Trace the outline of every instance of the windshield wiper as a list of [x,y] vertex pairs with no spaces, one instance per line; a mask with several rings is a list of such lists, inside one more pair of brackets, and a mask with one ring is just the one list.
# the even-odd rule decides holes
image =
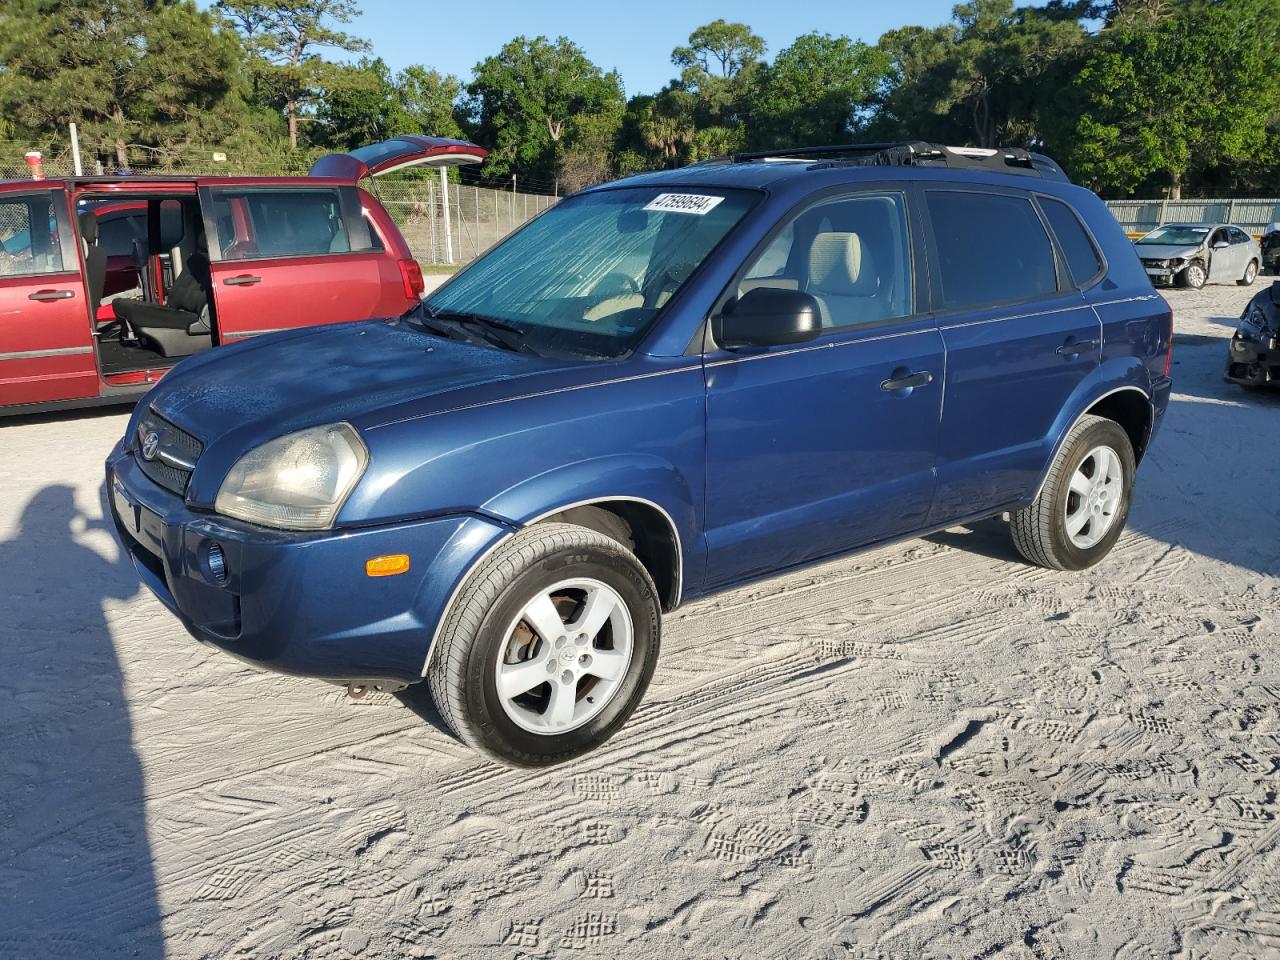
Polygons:
[[491,344],[516,352],[537,353],[525,340],[524,331],[515,325],[501,319],[466,311],[434,310],[424,304],[424,313],[433,320],[458,324],[464,331],[473,332]]

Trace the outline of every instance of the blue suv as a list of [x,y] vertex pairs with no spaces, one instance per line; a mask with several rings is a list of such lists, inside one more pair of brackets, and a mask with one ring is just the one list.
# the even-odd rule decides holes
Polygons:
[[658,660],[662,614],[694,598],[868,546],[1007,513],[1015,545],[1030,562],[1069,571],[1099,562],[1121,535],[1136,473],[1168,403],[1172,319],[1123,232],[1094,194],[1070,184],[1050,159],[1018,150],[984,151],[908,143],[754,153],[602,185],[562,201],[491,250],[403,317],[266,335],[187,360],[142,401],[106,465],[115,525],[143,580],[198,639],[265,668],[344,683],[353,693],[426,681],[443,717],[461,739],[500,761],[530,766],[566,760],[618,731],[641,699]]

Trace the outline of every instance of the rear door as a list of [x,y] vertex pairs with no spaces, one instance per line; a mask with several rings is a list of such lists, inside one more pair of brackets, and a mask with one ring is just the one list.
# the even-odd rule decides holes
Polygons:
[[376,248],[354,187],[333,185],[266,186],[204,185],[200,192],[209,246],[218,333],[222,342],[284,329],[370,318],[404,310],[403,288],[394,265],[385,270],[387,254]]
[[948,357],[933,522],[939,524],[985,515],[1032,493],[1051,451],[1054,423],[1074,392],[1100,366],[1101,323],[1070,276],[1040,212],[1028,193],[967,185],[959,189],[931,188],[925,191],[931,229],[930,246],[932,295]]
[[1210,260],[1209,280],[1215,283],[1226,283],[1234,281],[1243,273],[1243,264],[1236,271],[1236,262],[1239,257],[1240,248],[1232,245],[1228,228],[1221,227],[1214,230],[1208,244]]
[[96,397],[99,393],[99,378],[85,288],[65,194],[61,189],[38,189],[24,184],[0,189],[0,405],[40,403]]

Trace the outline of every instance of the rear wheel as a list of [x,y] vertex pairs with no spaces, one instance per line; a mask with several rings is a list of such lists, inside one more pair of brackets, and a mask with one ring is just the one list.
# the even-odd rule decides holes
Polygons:
[[635,556],[614,538],[570,523],[542,523],[522,531],[492,554],[465,585],[443,629],[427,674],[432,696],[443,718],[462,740],[496,760],[518,766],[540,766],[567,760],[600,745],[622,726],[643,697],[658,657],[661,613],[655,585]]
[[1126,432],[1113,421],[1092,415],[1083,417],[1068,434],[1034,503],[1012,515],[1011,526],[1014,542],[1020,553],[1032,563],[1059,570],[1081,570],[1098,562],[1111,550],[1123,529],[1131,502],[1135,462],[1132,445]]
[[1253,284],[1257,277],[1259,270],[1259,266],[1257,260],[1251,260],[1247,266],[1243,276],[1237,283],[1242,286],[1249,286]]
[[1180,286],[1198,290],[1204,286],[1208,278],[1207,272],[1203,264],[1198,261],[1192,261],[1177,278]]

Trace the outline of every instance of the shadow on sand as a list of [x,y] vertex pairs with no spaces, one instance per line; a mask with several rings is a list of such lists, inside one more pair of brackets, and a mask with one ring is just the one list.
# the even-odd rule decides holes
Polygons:
[[121,671],[104,610],[104,600],[128,600],[138,592],[138,579],[125,558],[112,562],[79,540],[84,532],[103,528],[102,521],[87,519],[77,508],[71,487],[53,484],[41,490],[24,506],[17,535],[0,543],[0,817],[0,957],[159,958],[164,956],[159,910],[144,808],[144,784],[139,760],[134,751]]

